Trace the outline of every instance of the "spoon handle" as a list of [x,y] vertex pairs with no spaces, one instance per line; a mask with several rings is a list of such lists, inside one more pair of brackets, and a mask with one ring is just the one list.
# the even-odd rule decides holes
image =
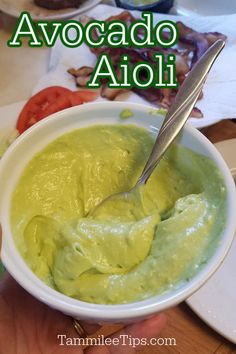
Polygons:
[[225,45],[225,41],[219,39],[210,47],[195,65],[188,75],[184,82],[181,86],[177,94],[174,102],[168,111],[161,127],[150,156],[138,181],[137,185],[146,183],[158,163],[170,145],[180,132],[187,120],[196,102],[205,82],[207,76],[213,64]]

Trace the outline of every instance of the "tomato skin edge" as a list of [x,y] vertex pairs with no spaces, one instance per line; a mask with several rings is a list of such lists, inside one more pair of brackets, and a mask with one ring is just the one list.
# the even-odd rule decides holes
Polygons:
[[[34,95],[27,101],[22,110],[18,118],[17,122],[16,127],[20,134],[22,134],[29,126],[28,127],[29,120],[33,117],[29,117],[29,114],[34,110],[36,114],[37,109],[36,109],[38,105],[43,104],[49,96],[49,102],[52,102],[53,95],[55,97],[54,100],[59,98],[59,97],[72,92],[72,91],[66,88],[59,86],[52,86],[44,89],[40,91]],[[32,106],[34,109],[30,110]]]
[[75,91],[79,93],[81,98],[83,102],[84,103],[91,102],[95,100],[98,96],[98,92],[86,90],[83,90],[79,91]]
[[39,121],[54,113],[73,106],[81,105],[81,104],[94,101],[98,96],[97,92],[86,90],[76,91],[72,91],[66,88],[59,86],[52,86],[42,90],[30,98],[23,108],[18,118],[17,122],[16,127],[20,134],[21,134],[26,130]]

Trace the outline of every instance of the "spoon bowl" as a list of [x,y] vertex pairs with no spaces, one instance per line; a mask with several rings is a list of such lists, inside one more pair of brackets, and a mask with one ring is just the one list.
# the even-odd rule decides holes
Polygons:
[[[148,205],[148,209],[144,206],[145,190],[145,185],[141,184],[136,184],[130,191],[126,192],[117,193],[110,196],[105,199],[93,209],[89,212],[89,217],[105,220],[109,220],[109,218],[114,218],[120,221],[124,220],[127,221],[132,221],[139,220],[146,216],[148,216],[153,213],[156,208],[156,205]],[[137,209],[137,205],[139,206]]]

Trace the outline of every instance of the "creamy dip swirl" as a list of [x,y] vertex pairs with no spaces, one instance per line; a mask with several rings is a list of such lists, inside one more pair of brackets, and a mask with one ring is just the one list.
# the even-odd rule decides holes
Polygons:
[[122,199],[106,204],[92,217],[87,215],[99,203],[109,195],[131,189],[140,175],[154,142],[153,137],[144,129],[129,125],[100,125],[77,130],[59,137],[33,158],[25,169],[13,195],[11,213],[11,221],[15,242],[26,262],[37,276],[50,286],[71,297],[92,303],[115,304],[142,300],[151,296],[162,293],[189,280],[210,257],[219,241],[219,237],[225,224],[226,192],[222,177],[218,169],[211,160],[179,145],[171,147],[158,166],[146,185],[140,188],[129,203]]

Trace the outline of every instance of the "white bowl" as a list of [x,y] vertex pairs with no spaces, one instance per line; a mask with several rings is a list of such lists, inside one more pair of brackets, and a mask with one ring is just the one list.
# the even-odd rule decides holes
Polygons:
[[[231,245],[236,227],[235,211],[236,207],[236,193],[233,179],[226,164],[216,149],[201,133],[187,124],[180,138],[181,143],[197,152],[207,156],[216,162],[223,175],[227,191],[227,219],[225,229],[221,236],[221,241],[214,254],[204,268],[189,282],[172,291],[162,295],[155,296],[143,301],[119,305],[100,305],[83,302],[66,296],[49,287],[39,279],[29,268],[15,246],[11,231],[10,219],[11,197],[17,183],[26,165],[36,153],[40,151],[50,142],[59,136],[75,129],[96,124],[135,124],[156,132],[162,121],[162,117],[150,113],[150,107],[136,104],[111,102],[89,104],[65,110],[56,114],[34,126],[16,140],[7,151],[0,163],[0,179],[1,183],[0,198],[0,215],[3,233],[2,260],[7,269],[20,285],[37,298],[52,307],[76,318],[88,320],[94,322],[125,323],[140,320],[182,302],[199,288],[216,270],[223,260]],[[125,120],[118,118],[121,111],[127,108],[131,109],[134,114],[132,118]]]

